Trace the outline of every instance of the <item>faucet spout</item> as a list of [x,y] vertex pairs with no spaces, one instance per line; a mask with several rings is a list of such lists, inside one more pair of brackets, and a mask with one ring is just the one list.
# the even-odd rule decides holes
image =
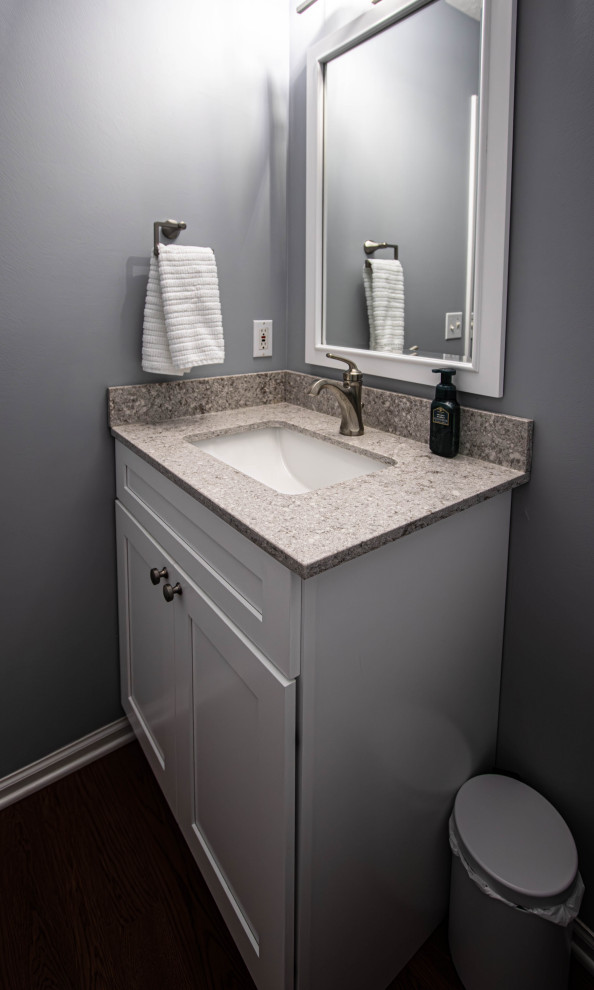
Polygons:
[[317,396],[324,388],[330,388],[335,387],[339,389],[340,387],[338,383],[333,380],[327,379],[319,379],[315,382],[314,382],[308,394],[311,397]]

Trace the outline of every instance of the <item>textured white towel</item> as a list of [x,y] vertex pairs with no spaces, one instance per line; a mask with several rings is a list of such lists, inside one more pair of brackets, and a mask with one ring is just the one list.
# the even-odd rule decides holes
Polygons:
[[160,374],[183,375],[196,366],[222,363],[224,359],[224,344],[217,269],[213,251],[209,248],[186,246],[160,245],[158,258],[151,255],[143,325],[142,370]]
[[363,270],[363,276],[370,330],[370,350],[389,351],[402,353],[404,346],[404,295],[403,272],[401,264],[398,260],[372,260],[369,268],[366,264]]

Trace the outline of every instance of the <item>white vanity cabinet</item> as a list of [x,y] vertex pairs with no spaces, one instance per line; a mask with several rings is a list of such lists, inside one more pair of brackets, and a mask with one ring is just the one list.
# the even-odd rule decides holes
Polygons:
[[[283,593],[292,598],[299,585],[279,563],[280,575],[273,582],[267,556],[222,524],[229,538],[216,546],[200,538],[200,505],[184,534],[189,544],[177,532],[184,527],[185,494],[132,454],[118,446],[118,499],[116,509],[123,706],[186,839],[258,986],[265,990],[293,986],[296,682],[270,663],[261,644],[274,642],[289,670],[295,648],[288,627],[279,630],[276,606]],[[253,642],[237,622],[243,610],[250,617],[260,644]],[[282,612],[288,616],[296,605],[289,600]]]
[[[384,990],[445,915],[450,863],[447,823],[457,788],[469,777],[492,766],[496,735],[506,574],[510,491],[484,501],[303,581],[129,449],[117,443],[117,508],[123,705],[259,990]],[[162,595],[165,583],[182,590],[168,603]],[[168,571],[157,587],[151,583],[151,569]]]

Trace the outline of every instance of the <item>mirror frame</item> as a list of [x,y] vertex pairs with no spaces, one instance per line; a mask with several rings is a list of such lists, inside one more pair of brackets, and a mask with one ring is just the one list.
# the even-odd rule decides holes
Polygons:
[[516,0],[483,0],[479,110],[475,260],[474,333],[472,362],[379,352],[323,342],[323,326],[324,134],[324,83],[326,63],[416,10],[428,5],[433,0],[383,0],[381,7],[365,13],[308,49],[307,66],[306,234],[306,306],[305,359],[308,364],[337,369],[336,363],[326,357],[327,350],[354,361],[362,372],[375,376],[428,385],[436,384],[431,368],[451,366],[457,368],[456,385],[460,391],[496,397],[503,396],[513,113],[515,53]]

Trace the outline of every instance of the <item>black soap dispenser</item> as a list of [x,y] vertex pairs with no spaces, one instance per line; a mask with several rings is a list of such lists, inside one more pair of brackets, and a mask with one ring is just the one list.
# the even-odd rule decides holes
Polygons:
[[460,407],[457,401],[456,394],[456,389],[451,380],[457,370],[450,368],[433,369],[433,373],[441,374],[441,382],[437,385],[435,399],[431,404],[430,425],[430,448],[433,453],[446,457],[453,457],[457,455],[459,446]]

